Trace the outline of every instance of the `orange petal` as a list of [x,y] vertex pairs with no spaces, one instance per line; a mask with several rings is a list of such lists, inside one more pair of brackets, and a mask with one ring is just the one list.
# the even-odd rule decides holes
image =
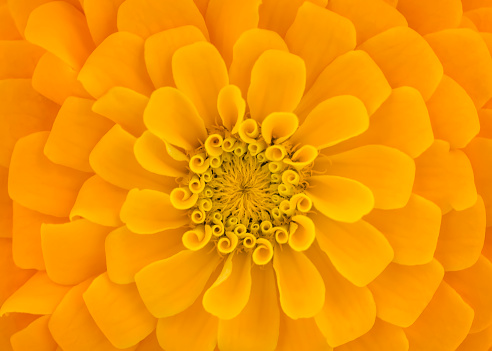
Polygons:
[[144,123],[151,132],[161,138],[165,141],[189,151],[191,151],[200,146],[200,142],[204,142],[207,136],[204,121],[200,117],[197,110],[190,99],[183,93],[175,88],[169,87],[162,87],[153,92],[144,113]]
[[205,18],[210,34],[210,41],[215,45],[222,55],[227,66],[231,64],[233,47],[235,43],[242,33],[250,29],[257,27],[259,18],[258,13],[258,8],[262,1],[260,0],[236,1],[218,0],[209,0]]
[[[483,109],[478,110],[478,115],[480,123],[480,130],[478,136],[481,137],[485,137],[491,139],[492,139],[492,111],[491,109],[487,109],[481,108]],[[492,37],[492,32],[491,35]]]
[[106,133],[96,145],[90,155],[89,160],[91,166],[95,173],[108,182],[118,187],[125,189],[141,188],[146,189],[155,189],[161,191],[170,191],[175,185],[174,179],[152,173],[147,171],[139,165],[136,159],[133,151],[136,138],[122,129],[119,125],[115,125],[108,133]]
[[338,221],[351,223],[357,221],[372,210],[374,206],[374,197],[370,189],[357,181],[336,176],[326,175],[321,176],[313,176],[309,178],[309,187],[305,192],[311,199],[316,209],[328,217]]
[[47,315],[39,318],[20,331],[12,335],[11,340],[12,347],[14,351],[28,351],[32,350],[47,351],[53,351],[57,346],[56,342],[53,339],[48,328],[48,323],[51,316]]
[[364,103],[369,114],[370,115],[384,102],[391,93],[391,89],[383,73],[373,60],[364,51],[352,51],[338,57],[323,70],[313,85],[305,94],[295,111],[301,122],[302,122],[313,108],[323,101],[331,97],[341,95],[351,95],[356,97]]
[[12,223],[13,203],[8,193],[8,168],[0,167],[0,230],[0,238],[9,238],[13,237]]
[[18,141],[13,152],[10,168],[8,190],[12,199],[24,206],[42,213],[62,217],[67,217],[75,201],[78,191],[84,182],[90,175],[70,168],[52,163],[44,156],[43,151],[44,146],[50,132],[38,132],[23,138]]
[[293,320],[282,313],[280,320],[280,325],[279,338],[276,350],[281,351],[295,351],[299,350],[322,351],[331,351],[333,350],[328,344],[326,340],[318,328],[313,318]]
[[96,324],[112,344],[119,348],[127,348],[135,345],[150,334],[155,328],[157,320],[148,312],[140,298],[137,288],[134,284],[121,285],[117,285],[111,282],[106,274],[102,274],[93,280],[91,284],[83,294],[83,298],[88,309]]
[[316,266],[322,277],[326,286],[325,303],[322,310],[315,317],[316,323],[320,330],[326,338],[328,344],[334,347],[344,344],[359,337],[369,331],[373,325],[376,317],[376,306],[370,291],[367,287],[359,287],[355,286],[338,273],[326,254],[322,252],[319,248],[314,247],[307,251],[308,256]]
[[84,87],[94,98],[98,98],[107,93],[109,89],[118,86],[126,87],[140,93],[149,96],[153,89],[153,86],[145,68],[144,53],[144,40],[136,35],[128,32],[118,32],[110,35],[95,49],[87,59],[78,76],[78,78]]
[[484,7],[471,10],[464,13],[464,16],[472,21],[476,27],[478,32],[492,32],[492,27],[490,23],[491,18],[492,14],[492,10],[489,5],[489,7],[484,6]]
[[67,63],[76,70],[80,69],[86,59],[93,50],[95,46],[90,34],[84,15],[73,6],[65,2],[50,2],[36,8],[31,13],[24,33],[27,40],[47,50]]
[[[408,86],[416,88],[422,95],[425,101],[431,96],[437,87],[443,75],[443,69],[441,64],[429,45],[418,33],[406,27],[396,27],[379,34],[363,43],[359,48],[367,52],[375,61],[384,73],[393,88],[404,86]],[[418,60],[414,59],[418,56]]]
[[98,45],[109,35],[117,31],[116,20],[119,5],[125,0],[84,0],[82,3],[84,12],[89,30],[95,44]]
[[97,274],[104,272],[106,266],[104,246],[105,239],[111,228],[98,225],[90,222],[84,219],[80,219],[72,222],[60,224],[42,224],[41,229],[41,236],[43,255],[46,267],[47,274],[51,280],[57,283],[67,285],[75,285]]
[[183,249],[182,240],[183,228],[168,230],[154,234],[142,235],[133,233],[124,226],[113,231],[107,236],[105,244],[106,252],[107,270],[110,280],[118,284],[128,284],[134,282],[134,276],[139,270],[156,261],[164,259],[174,255]]
[[442,63],[444,68],[444,73],[452,78],[465,89],[478,108],[484,105],[492,96],[492,59],[486,46],[479,34],[469,29],[448,29],[432,34],[426,35],[426,39]]
[[363,219],[377,228],[388,240],[394,251],[394,257],[393,262],[406,265],[419,265],[427,263],[432,260],[437,244],[441,222],[441,211],[437,205],[430,201],[413,193],[405,207],[393,210],[379,210],[375,209]]
[[158,342],[157,337],[155,332],[152,332],[149,336],[140,342],[135,350],[136,351],[163,351]]
[[[8,3],[4,1],[0,6],[0,37],[4,40],[15,40],[22,39],[21,35],[17,29],[11,14],[10,8]],[[7,341],[8,345],[10,343]]]
[[477,194],[473,178],[474,174],[469,160],[461,150],[450,150],[450,144],[441,140],[435,140],[431,147],[415,160],[416,168],[414,187],[413,191],[417,194],[422,196],[436,203],[441,209],[445,213],[453,208],[459,211],[467,208],[471,206],[476,202]]
[[229,320],[220,320],[218,332],[218,345],[220,350],[225,351],[247,350],[264,351],[270,351],[276,348],[279,332],[279,311],[275,279],[272,267],[270,264],[263,267],[253,266],[251,273],[252,277],[252,283],[249,301],[243,310],[236,318]]
[[337,57],[345,53],[354,49],[356,45],[356,33],[353,24],[347,19],[335,13],[307,1],[302,4],[297,12],[296,18],[285,35],[285,40],[291,52],[301,57],[306,62],[306,88],[310,87],[324,68]]
[[465,339],[459,346],[455,351],[488,351],[492,345],[492,328],[488,328],[478,333],[470,333]]
[[261,123],[271,112],[292,112],[298,104],[304,92],[305,87],[306,71],[305,65],[302,59],[295,55],[278,50],[268,50],[261,54],[253,66],[251,73],[251,83],[248,90],[247,99],[252,118]]
[[26,41],[18,40],[0,40],[0,57],[2,57],[2,61],[0,63],[0,79],[27,78],[31,78],[35,67],[39,59],[45,51],[40,48]]
[[165,86],[174,86],[174,82],[172,74],[172,57],[176,50],[184,46],[200,41],[206,40],[202,32],[197,27],[191,26],[181,26],[183,27],[172,28],[155,34],[149,37],[145,42],[144,53],[147,70],[154,85],[157,88]]
[[317,239],[321,248],[328,256],[339,273],[352,283],[361,287],[366,285],[377,277],[393,259],[393,251],[390,245],[384,236],[375,228],[366,222],[361,220],[354,223],[343,223],[334,221],[322,215],[318,215],[313,218],[316,228]]
[[207,42],[197,42],[176,50],[172,58],[172,71],[175,84],[177,88],[189,97],[196,107],[200,115],[205,122],[206,126],[210,126],[216,124],[217,110],[217,98],[221,89],[229,83],[228,75],[226,66],[218,50],[211,44]]
[[455,350],[458,346],[465,338],[468,333],[474,317],[473,311],[450,286],[443,282],[436,292],[432,300],[414,324],[404,330],[410,345],[410,350],[429,351],[442,351]]
[[143,38],[146,38],[153,34],[169,29],[181,26],[192,25],[199,28],[208,39],[208,34],[204,19],[192,0],[169,1],[153,0],[130,0],[124,2],[120,7],[118,13],[117,24],[119,31],[126,31],[137,34]]
[[105,118],[92,112],[92,107],[93,101],[74,97],[69,97],[63,104],[59,111],[43,151],[50,161],[85,172],[92,172],[89,162],[89,154],[97,143],[106,132],[112,127],[113,123]]
[[248,89],[250,84],[251,72],[253,66],[262,53],[270,49],[279,50],[286,52],[288,52],[287,46],[281,37],[275,32],[255,28],[244,32],[237,40],[233,48],[233,56],[229,71],[230,78],[230,82],[240,88],[243,96],[247,96]]

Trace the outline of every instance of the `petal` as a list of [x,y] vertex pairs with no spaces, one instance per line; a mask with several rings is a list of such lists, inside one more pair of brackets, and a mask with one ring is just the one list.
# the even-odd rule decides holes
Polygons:
[[297,130],[298,124],[298,120],[296,115],[292,113],[274,112],[267,116],[263,122],[261,128],[261,133],[267,144],[271,144],[273,139],[275,139],[275,143],[281,143],[286,140]]
[[302,122],[313,108],[323,101],[331,97],[341,95],[351,95],[356,97],[364,103],[369,114],[370,115],[384,102],[391,93],[391,89],[383,73],[373,60],[364,52],[359,50],[346,53],[338,57],[323,70],[313,85],[305,94],[295,111],[301,122]]
[[205,141],[207,134],[204,122],[200,117],[197,110],[190,99],[180,91],[171,87],[162,87],[153,92],[144,113],[144,123],[150,131],[165,141],[189,151],[193,150],[199,146],[201,142]]
[[236,255],[230,254],[224,265],[221,273],[214,283],[205,293],[203,299],[203,306],[205,310],[221,319],[231,319],[236,317],[244,308],[248,302],[251,288],[251,254],[240,253]]
[[377,306],[377,316],[381,319],[394,325],[405,327],[412,325],[429,303],[440,284],[444,275],[444,269],[435,259],[425,265],[413,266],[405,266],[392,263],[372,282],[368,286],[371,291]]
[[192,25],[199,28],[208,39],[208,34],[206,26],[202,16],[192,0],[169,1],[153,0],[126,0],[120,7],[118,12],[117,25],[119,31],[126,31],[137,34],[143,38],[146,38],[153,34],[169,29],[181,26]]
[[287,46],[281,37],[277,33],[262,29],[257,29],[255,28],[244,32],[237,40],[233,48],[233,56],[229,71],[230,82],[240,88],[243,96],[247,96],[248,89],[250,84],[251,72],[253,66],[262,53],[271,49],[288,52]]
[[146,128],[143,122],[143,114],[149,100],[149,98],[128,88],[122,87],[113,87],[105,94],[100,97],[92,106],[93,111],[111,120],[136,137],[140,136],[146,129]]
[[258,13],[258,8],[262,1],[260,0],[236,1],[218,0],[209,0],[205,18],[207,26],[210,32],[210,41],[215,45],[222,55],[228,67],[231,63],[233,46],[242,33],[250,29],[257,27],[259,18]]
[[17,29],[11,14],[10,8],[8,3],[4,1],[0,6],[0,38],[7,40],[15,40],[22,39],[22,37]]
[[252,118],[261,123],[271,112],[292,112],[298,104],[304,92],[305,87],[306,71],[305,65],[302,59],[295,55],[278,50],[268,50],[261,54],[253,66],[251,73],[251,83],[248,90],[247,99]]
[[163,260],[155,262],[145,267],[135,275],[135,279],[138,289],[147,308],[153,315],[159,318],[173,316],[191,306],[204,289],[206,283],[217,266],[220,260],[220,256],[213,250],[210,252],[207,248],[197,251],[185,250],[173,256]]
[[48,328],[48,323],[51,316],[47,315],[39,318],[20,331],[12,335],[11,340],[12,347],[14,351],[27,351],[31,350],[48,351],[53,351],[57,346],[56,342],[53,339]]
[[163,350],[159,345],[155,331],[146,338],[139,343],[137,349],[136,347],[135,351],[161,351]]
[[47,314],[51,314],[64,296],[71,288],[54,283],[50,280],[45,272],[37,272],[23,285],[12,294],[3,304],[0,310],[0,315],[15,312],[42,315]]
[[[321,310],[324,304],[325,292],[325,286],[323,280],[315,266],[303,253],[294,251],[286,245],[275,248],[273,263],[276,275],[282,309],[286,315],[293,319],[314,317]],[[304,288],[298,289],[299,285]]]
[[363,43],[359,48],[367,52],[375,61],[384,73],[393,88],[404,86],[408,86],[416,88],[422,95],[425,101],[431,96],[437,87],[443,75],[443,69],[441,64],[429,45],[420,35],[411,29],[406,27],[396,27],[379,34]]
[[406,265],[419,265],[427,263],[432,260],[438,240],[441,222],[441,211],[439,207],[432,202],[413,193],[405,207],[399,209],[389,210],[380,210],[376,209],[367,215],[364,219],[383,233],[386,238],[394,250],[394,257],[393,262]]
[[165,86],[174,86],[174,82],[172,74],[172,57],[176,50],[187,45],[206,40],[202,32],[197,27],[191,26],[181,26],[183,27],[172,28],[155,34],[149,37],[145,42],[144,53],[147,70],[154,85],[157,88]]
[[448,212],[452,208],[459,211],[467,208],[473,205],[477,199],[477,194],[473,177],[473,171],[470,162],[464,153],[460,150],[450,150],[450,144],[441,140],[436,140],[431,147],[415,160],[416,168],[414,187],[413,191],[417,194],[422,196],[432,201],[438,205],[444,213]]
[[483,331],[477,333],[469,334],[456,350],[457,351],[488,351],[492,345],[492,328],[489,327]]
[[116,124],[109,132],[104,135],[91,152],[89,159],[90,164],[95,173],[108,182],[118,187],[129,190],[134,188],[153,189],[161,191],[168,191],[173,188],[175,184],[174,179],[152,173],[147,171],[139,165],[136,159],[133,151],[136,138],[124,130]]
[[[492,110],[490,109],[482,109],[478,110],[478,115],[480,123],[480,130],[478,136],[481,137],[492,138]],[[492,32],[491,35],[492,37]]]
[[122,207],[120,216],[122,221],[126,224],[131,231],[141,234],[152,234],[163,230],[177,228],[187,224],[189,220],[185,211],[179,210],[173,207],[168,194],[163,193],[153,190],[143,189],[145,190],[134,189],[129,192],[126,200]]
[[222,121],[222,125],[227,129],[232,132],[232,131],[236,132],[236,128],[242,123],[245,113],[246,109],[246,103],[241,94],[241,90],[237,86],[233,85],[227,85],[221,89],[217,98],[217,109]]
[[409,156],[398,150],[390,147],[379,145],[367,145],[338,154],[327,157],[321,161],[317,167],[322,169],[332,176],[338,176],[355,180],[368,187],[374,196],[374,207],[381,209],[392,209],[404,207],[407,203],[411,195],[415,172],[415,165],[413,160]]
[[365,107],[361,100],[348,94],[331,98],[322,102],[313,109],[307,116],[303,123],[294,134],[291,141],[294,145],[298,143],[312,145],[320,149],[334,145],[363,133],[369,127],[369,118]]
[[391,28],[399,26],[406,26],[407,22],[404,16],[398,12],[395,8],[382,1],[372,0],[330,0],[327,8],[343,16],[351,21],[356,30],[357,45],[372,37]]
[[229,83],[228,75],[226,66],[218,50],[211,44],[207,42],[197,42],[176,50],[172,58],[172,71],[175,84],[177,88],[189,97],[196,107],[200,115],[208,126],[216,124],[217,110],[217,98],[220,90]]
[[279,310],[276,289],[275,278],[270,264],[262,268],[254,265],[251,272],[252,278],[251,294],[248,302],[244,309],[236,318],[229,320],[219,320],[218,339],[218,346],[221,351],[245,351],[249,350],[262,351],[270,351],[276,348],[279,332]]
[[61,224],[41,224],[41,236],[43,255],[48,276],[53,282],[66,285],[74,285],[80,283],[88,278],[105,271],[106,265],[104,247],[104,241],[111,228],[98,225],[83,219]]
[[316,209],[328,217],[338,221],[353,223],[357,221],[372,210],[374,206],[374,198],[372,193],[369,188],[358,182],[353,180],[336,176],[326,175],[321,176],[313,176],[309,178],[309,187],[305,192],[311,199]]
[[393,251],[390,245],[384,236],[375,228],[363,220],[353,223],[343,223],[334,221],[322,215],[318,215],[312,219],[315,224],[318,243],[323,251],[327,254],[333,264],[340,274],[355,285],[361,287],[366,285],[377,277],[393,259]]
[[485,44],[479,34],[469,29],[448,29],[439,32],[427,35],[425,38],[439,58],[444,68],[444,73],[452,78],[465,89],[478,108],[484,105],[492,96],[492,59]]
[[319,330],[313,318],[305,319],[300,319],[294,320],[282,314],[280,321],[280,328],[278,344],[276,350],[281,351],[295,351],[299,350],[322,351],[331,351],[333,350],[328,344],[324,337]]
[[85,60],[94,49],[94,45],[84,15],[73,6],[63,1],[52,2],[39,6],[31,12],[24,34],[28,41],[45,49],[69,64],[74,69],[80,69]]
[[172,256],[184,249],[182,242],[183,228],[168,230],[154,234],[142,235],[133,233],[124,226],[113,231],[107,236],[105,241],[107,268],[108,275],[111,281],[118,284],[128,284],[134,282],[134,276],[139,270],[152,263]]
[[119,348],[126,348],[135,345],[150,334],[155,328],[157,320],[148,312],[140,298],[138,291],[134,284],[122,285],[117,285],[111,282],[106,274],[102,274],[95,279],[83,294],[83,298],[90,313],[97,325],[112,344]]
[[376,318],[376,306],[370,291],[367,287],[358,287],[349,282],[338,272],[330,261],[327,255],[318,248],[314,247],[307,251],[308,256],[316,266],[322,277],[327,288],[325,290],[325,303],[322,310],[315,317],[316,323],[320,330],[326,338],[329,345],[335,347],[357,338],[369,331],[373,325]]
[[140,93],[149,96],[153,89],[153,86],[145,68],[144,53],[144,40],[136,35],[131,33],[123,32],[118,32],[110,35],[93,51],[86,61],[79,74],[78,77],[84,87],[94,98],[98,98],[107,93],[109,89],[118,86],[126,87]]
[[39,59],[42,56],[44,52],[41,48],[26,41],[20,40],[0,40],[0,56],[2,59],[0,63],[0,79],[25,78],[31,78],[34,70]]
[[404,15],[410,26],[422,35],[450,28],[454,28],[459,26],[463,14],[461,2],[460,0],[440,1],[429,2],[424,0],[399,0],[397,6],[398,11]]
[[347,19],[335,13],[307,1],[300,6],[295,19],[285,36],[285,40],[291,52],[301,57],[306,62],[306,86],[310,87],[324,68],[337,57],[356,48],[356,33],[353,24]]
[[116,18],[119,5],[125,0],[84,0],[82,4],[88,27],[94,42],[98,45],[109,35],[117,31]]
[[409,342],[411,350],[428,351],[442,351],[455,350],[467,335],[473,320],[474,315],[473,311],[450,286],[443,282],[437,291],[428,306],[414,324],[404,330]]
[[89,155],[93,148],[101,138],[112,127],[113,123],[105,118],[91,111],[93,102],[90,100],[73,97],[69,97],[63,104],[59,111],[43,151],[50,161],[85,172],[92,172],[89,162]]
[[52,163],[44,156],[43,151],[44,146],[50,132],[38,132],[23,138],[18,141],[13,152],[10,166],[8,190],[12,199],[24,206],[42,213],[62,217],[67,217],[75,201],[78,191],[84,182],[90,175],[70,168]]
[[483,8],[479,8],[469,11],[465,12],[464,15],[472,21],[476,27],[478,32],[491,32],[492,26],[490,25],[490,21],[492,13],[490,6],[488,8],[484,6]]
[[13,229],[12,231],[13,221],[12,217],[13,209],[13,202],[10,197],[8,193],[8,177],[9,169],[0,166],[0,230],[0,238],[9,238],[13,237]]

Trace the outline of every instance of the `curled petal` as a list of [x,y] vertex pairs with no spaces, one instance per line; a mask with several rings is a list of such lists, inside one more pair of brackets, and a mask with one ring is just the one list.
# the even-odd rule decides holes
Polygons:
[[240,138],[245,142],[249,144],[250,143],[254,143],[259,134],[259,127],[257,123],[254,119],[247,119],[242,122],[239,126],[238,131]]
[[299,193],[291,197],[290,201],[291,205],[295,206],[298,210],[304,213],[306,213],[310,211],[312,207],[312,201],[309,196],[303,193]]
[[299,170],[314,162],[314,161],[318,155],[318,150],[314,146],[308,145],[304,145],[298,150],[294,153],[291,159],[284,159],[284,163],[285,163]]
[[213,134],[208,136],[204,144],[207,154],[213,157],[217,157],[221,155],[223,151],[221,147],[223,142],[223,138],[221,135],[217,134]]
[[[296,251],[303,251],[308,249],[314,241],[315,237],[315,227],[313,221],[308,217],[304,215],[299,215],[294,217],[293,215],[290,229],[290,233],[288,243],[291,248]],[[293,228],[292,224],[296,224],[297,225]]]
[[246,109],[246,101],[242,98],[240,89],[234,85],[227,85],[220,90],[217,100],[217,106],[218,112],[222,120],[222,123],[225,128],[233,133],[237,132],[238,126],[242,123]]
[[191,230],[188,231],[183,234],[182,240],[185,247],[191,250],[196,251],[201,249],[208,244],[212,236],[212,230],[210,226],[206,225],[200,225]]
[[174,208],[182,210],[188,209],[192,207],[197,203],[199,194],[193,193],[187,188],[176,188],[171,191],[169,197],[170,201],[174,207]]
[[266,117],[262,124],[261,133],[267,144],[271,144],[273,138],[276,143],[281,143],[291,137],[297,129],[299,124],[298,118],[295,114],[287,112],[273,112]]
[[256,240],[257,246],[255,250],[254,249],[253,255],[252,257],[254,262],[258,265],[264,265],[268,263],[272,259],[273,255],[273,247],[271,243],[267,240],[263,238],[259,238]]
[[220,238],[217,244],[218,251],[223,254],[228,254],[234,251],[238,244],[239,239],[237,235],[235,233],[231,232],[226,232],[226,237],[224,237]]

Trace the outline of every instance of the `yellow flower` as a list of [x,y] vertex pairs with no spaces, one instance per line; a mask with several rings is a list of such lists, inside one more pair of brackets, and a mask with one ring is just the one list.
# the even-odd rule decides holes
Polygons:
[[486,0],[69,0],[0,0],[0,350],[83,350],[323,351],[488,350],[492,345],[492,165],[492,1]]

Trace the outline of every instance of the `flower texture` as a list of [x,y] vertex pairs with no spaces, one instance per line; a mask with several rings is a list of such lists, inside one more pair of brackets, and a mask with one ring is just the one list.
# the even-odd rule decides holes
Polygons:
[[123,350],[154,351],[299,351],[488,351],[492,346],[492,154],[492,0],[477,0],[0,0],[0,349],[19,351],[100,351]]

